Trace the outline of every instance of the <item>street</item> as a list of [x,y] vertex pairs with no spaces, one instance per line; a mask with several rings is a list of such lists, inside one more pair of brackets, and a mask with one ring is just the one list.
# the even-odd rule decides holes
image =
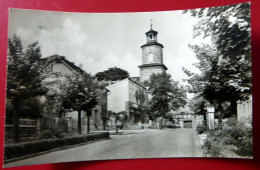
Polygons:
[[202,157],[202,152],[198,136],[195,133],[193,129],[165,129],[161,130],[153,129],[147,129],[145,133],[122,135],[111,135],[111,139],[88,144],[63,150],[57,151],[15,162],[10,163],[5,165],[5,167],[9,167],[25,165],[39,164],[61,162],[91,160],[116,159],[144,158],[169,157]]

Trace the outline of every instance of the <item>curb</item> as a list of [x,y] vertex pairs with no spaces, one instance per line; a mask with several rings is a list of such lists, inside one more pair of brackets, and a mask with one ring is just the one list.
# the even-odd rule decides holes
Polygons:
[[117,134],[116,131],[106,131],[111,135],[125,135],[138,134],[145,133],[148,131],[119,131]]
[[111,132],[110,135],[126,135],[137,134],[146,133],[146,131],[142,131],[140,132],[118,132],[118,134],[115,133],[117,132]]
[[194,142],[196,147],[196,145],[201,147],[199,149],[195,149],[195,153],[196,157],[203,157],[203,150],[202,146],[203,146],[201,143],[201,141],[198,134],[195,132],[194,133],[193,137],[194,135]]
[[108,138],[106,138],[98,140],[88,142],[84,143],[77,144],[75,145],[71,145],[58,148],[52,149],[50,150],[37,153],[23,156],[22,157],[18,157],[10,159],[4,160],[3,163],[4,161],[3,167],[5,167],[5,165],[9,163],[18,161],[30,158],[41,155],[56,151],[68,149],[75,147],[84,145],[93,143],[102,141],[107,140],[111,139],[110,138],[109,136]]

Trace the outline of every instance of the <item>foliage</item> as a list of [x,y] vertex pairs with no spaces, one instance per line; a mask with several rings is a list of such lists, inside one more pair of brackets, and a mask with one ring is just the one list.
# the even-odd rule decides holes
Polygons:
[[64,138],[64,136],[61,131],[60,131],[56,129],[50,129],[48,130],[42,131],[39,136],[38,138],[41,140],[44,139],[51,139],[60,138]]
[[81,134],[81,111],[91,112],[91,109],[94,108],[97,103],[95,91],[95,84],[92,77],[88,74],[86,73],[80,74],[76,73],[74,74],[66,77],[67,84],[64,90],[65,91],[65,95],[61,96],[61,100],[62,106],[60,109],[59,113],[62,114],[71,111],[78,111],[78,133]]
[[188,101],[188,105],[191,110],[192,111],[197,114],[202,115],[204,115],[206,111],[205,108],[206,104],[206,100],[202,97],[198,95],[195,95],[193,98]]
[[155,74],[151,75],[149,83],[149,92],[151,93],[152,97],[148,105],[149,106],[148,111],[150,113],[149,118],[153,120],[153,119],[157,117],[164,116],[171,110],[177,110],[181,107],[184,107],[186,104],[186,92],[182,86],[179,86],[178,82],[172,80],[170,75],[165,73],[161,73],[163,74]]
[[64,110],[62,111],[70,111],[68,110],[77,111],[82,110],[86,111],[93,108],[96,104],[96,100],[95,87],[92,77],[88,74],[86,74],[80,75],[76,73],[71,76],[66,76],[67,85],[66,86],[64,90],[66,91],[65,95],[62,99],[62,105]]
[[47,116],[54,117],[61,116],[61,114],[60,110],[62,107],[62,99],[65,94],[66,96],[66,88],[68,81],[67,83],[66,78],[65,76],[60,74],[61,73],[55,73],[51,71],[48,70],[47,72],[48,72],[44,80],[43,81],[42,85],[48,89],[48,90],[45,96],[46,98],[46,100],[44,110],[44,114]]
[[37,42],[33,43],[23,52],[22,48],[22,44],[20,38],[14,35],[13,39],[9,39],[8,64],[7,87],[7,94],[8,98],[25,98],[34,97],[39,94],[42,94],[43,89],[41,87],[41,83],[42,77],[40,73],[41,70],[39,66],[39,60],[41,56],[40,48]]
[[194,37],[202,35],[204,37],[211,37],[212,45],[190,46],[195,53],[199,61],[195,66],[201,71],[201,74],[192,73],[185,69],[184,70],[186,74],[191,78],[187,81],[190,83],[190,92],[194,92],[203,97],[211,103],[217,103],[220,110],[223,102],[230,101],[233,114],[236,115],[236,100],[246,100],[251,93],[252,84],[251,63],[251,39],[250,16],[250,3],[245,3],[236,5],[224,6],[195,10],[188,10],[191,14],[191,15],[200,19],[198,23],[194,28]]
[[40,73],[42,69],[40,63],[39,65],[39,60],[41,56],[40,48],[37,42],[30,44],[24,52],[23,50],[22,43],[19,37],[14,34],[13,38],[8,40],[8,63],[7,86],[7,100],[9,103],[8,107],[11,106],[7,110],[7,114],[12,113],[12,121],[14,129],[13,133],[14,137],[13,136],[14,142],[19,142],[19,132],[18,134],[19,126],[19,119],[23,114],[28,113],[34,113],[31,115],[25,115],[30,117],[30,116],[34,117],[40,116],[41,108],[40,101],[36,101],[38,100],[37,96],[42,95],[46,93],[46,89],[42,88],[41,83],[43,78]]
[[137,103],[138,104],[144,105],[144,103],[146,99],[146,97],[144,91],[143,91],[139,89],[137,91],[136,89],[135,95]]
[[172,122],[172,124],[175,124],[175,118],[173,114],[169,113],[165,114],[164,118],[165,118]]
[[129,73],[127,71],[120,68],[115,67],[113,68],[109,68],[109,69],[102,72],[98,72],[95,76],[98,80],[107,80],[105,81],[112,80],[110,81],[122,80],[129,77]]
[[229,57],[233,58],[245,55],[245,60],[251,60],[251,39],[250,16],[250,3],[242,3],[236,5],[220,6],[211,8],[197,9],[188,10],[185,12],[190,12],[191,16],[196,17],[200,19],[198,23],[194,28],[194,37],[201,35],[204,37],[211,37],[218,51],[225,57]]
[[[19,117],[26,118],[36,119],[37,118],[41,116],[40,113],[42,113],[43,104],[42,104],[37,96],[36,97],[32,97],[27,99],[24,99],[20,101],[19,113]],[[14,109],[12,103],[9,101],[7,101],[6,104],[6,124],[12,124],[12,120]]]
[[220,156],[220,155],[228,157],[230,154],[234,154],[230,156],[235,156],[236,153],[240,156],[247,156],[251,157],[253,154],[253,148],[252,129],[251,122],[238,122],[236,118],[229,118],[227,121],[222,123],[219,128],[212,131],[208,134],[208,137],[206,142],[205,145],[208,151],[208,152],[212,154],[212,156]]
[[196,129],[196,130],[198,134],[203,134],[201,133],[207,132],[208,128],[206,127],[208,126],[202,125],[201,124],[197,126]]

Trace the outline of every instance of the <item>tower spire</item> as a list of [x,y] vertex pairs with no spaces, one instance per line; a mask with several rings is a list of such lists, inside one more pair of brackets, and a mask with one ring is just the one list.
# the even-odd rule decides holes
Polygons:
[[151,25],[150,23],[151,29],[152,31],[152,25],[153,27],[152,22],[152,18],[151,21]]

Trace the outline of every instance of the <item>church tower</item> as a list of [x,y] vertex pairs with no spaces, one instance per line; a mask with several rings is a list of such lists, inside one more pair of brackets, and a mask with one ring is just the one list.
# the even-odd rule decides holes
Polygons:
[[158,32],[153,30],[152,27],[152,23],[151,25],[151,29],[147,32],[145,33],[147,38],[147,43],[141,46],[142,50],[142,65],[138,66],[140,69],[140,82],[144,82],[149,80],[150,76],[153,74],[161,73],[165,73],[167,69],[167,68],[163,63],[163,45],[157,42],[157,36]]

